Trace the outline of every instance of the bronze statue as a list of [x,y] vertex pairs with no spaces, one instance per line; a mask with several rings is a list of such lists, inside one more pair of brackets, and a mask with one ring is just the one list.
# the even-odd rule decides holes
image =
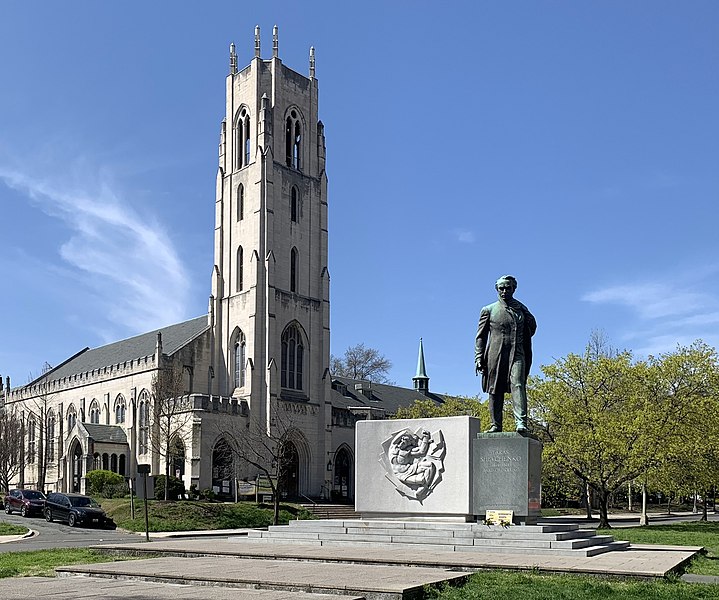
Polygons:
[[510,275],[506,275],[497,280],[495,287],[498,293],[499,300],[481,309],[475,345],[475,371],[482,374],[482,390],[489,394],[489,403],[491,426],[487,433],[502,432],[504,394],[511,392],[516,431],[522,435],[528,435],[526,383],[532,360],[531,338],[536,330],[536,321],[534,317],[524,305],[512,297],[517,287],[517,279]]

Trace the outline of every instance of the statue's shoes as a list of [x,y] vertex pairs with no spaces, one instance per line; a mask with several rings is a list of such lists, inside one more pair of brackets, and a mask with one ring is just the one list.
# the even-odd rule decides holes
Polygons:
[[516,429],[516,432],[520,435],[524,437],[530,436],[529,435],[529,431],[527,428],[521,427]]
[[501,428],[495,425],[493,425],[486,431],[484,432],[488,434],[501,432],[502,430]]

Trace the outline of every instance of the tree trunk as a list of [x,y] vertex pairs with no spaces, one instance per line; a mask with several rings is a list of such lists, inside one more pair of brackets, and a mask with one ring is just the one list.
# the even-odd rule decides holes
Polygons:
[[702,495],[702,514],[699,520],[703,522],[708,522],[708,493],[705,491]]
[[592,513],[591,500],[591,492],[589,484],[585,482],[585,498],[586,518],[590,521],[593,517]]
[[606,490],[601,490],[599,493],[599,521],[598,528],[602,529],[606,529],[611,528],[608,517],[609,492]]

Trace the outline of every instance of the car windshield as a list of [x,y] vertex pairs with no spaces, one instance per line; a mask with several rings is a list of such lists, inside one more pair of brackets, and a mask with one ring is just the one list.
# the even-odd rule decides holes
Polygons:
[[70,497],[70,501],[73,507],[97,507],[99,506],[92,498],[86,497]]
[[30,500],[40,500],[45,499],[45,497],[43,493],[38,491],[30,490],[24,492],[25,499],[26,498]]

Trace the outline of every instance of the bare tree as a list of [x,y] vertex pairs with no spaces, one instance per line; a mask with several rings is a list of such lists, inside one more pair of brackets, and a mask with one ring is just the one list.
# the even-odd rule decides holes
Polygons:
[[27,412],[27,417],[25,431],[28,438],[28,443],[33,445],[29,449],[28,461],[36,461],[37,469],[37,475],[36,486],[38,490],[44,490],[47,477],[48,466],[55,458],[55,419],[52,407],[54,400],[54,394],[50,393],[47,374],[52,370],[51,364],[45,362],[42,368],[42,374],[38,379],[31,375],[29,383],[35,382],[38,390],[37,395],[28,401],[25,405]]
[[347,348],[343,357],[331,356],[330,371],[334,375],[356,379],[361,379],[381,383],[392,383],[388,377],[388,373],[392,366],[392,362],[375,349],[366,347],[363,343]]
[[175,454],[175,445],[179,442],[186,445],[186,441],[190,439],[191,433],[191,425],[193,416],[192,407],[189,403],[189,398],[183,395],[184,391],[183,368],[175,363],[166,367],[158,369],[153,378],[152,385],[152,413],[151,426],[149,430],[149,442],[152,448],[165,462],[165,500],[169,500],[169,480],[171,473],[172,459]]
[[22,465],[23,449],[24,442],[21,419],[17,416],[13,410],[7,407],[0,407],[0,483],[6,494],[9,493],[10,483],[19,473]]
[[293,447],[291,440],[293,427],[288,415],[279,411],[276,404],[273,413],[272,422],[269,429],[260,421],[251,419],[246,427],[231,426],[222,433],[228,441],[230,450],[238,462],[247,464],[252,467],[269,481],[273,497],[273,524],[277,525],[279,521],[279,510],[281,494],[287,491],[287,481],[290,474],[291,459]]

